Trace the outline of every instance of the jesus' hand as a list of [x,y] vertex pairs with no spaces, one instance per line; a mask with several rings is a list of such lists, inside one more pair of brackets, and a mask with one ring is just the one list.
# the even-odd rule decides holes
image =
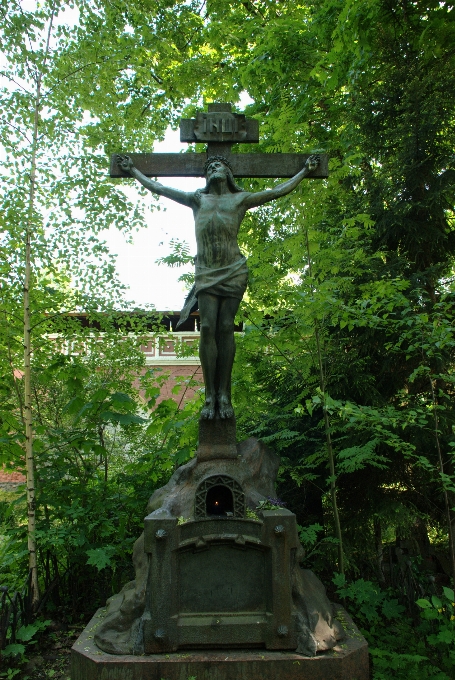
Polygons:
[[310,155],[306,161],[306,165],[309,171],[311,171],[315,170],[318,166],[320,162],[320,156],[318,155]]
[[134,166],[132,161],[130,157],[129,156],[117,155],[117,163],[121,169],[125,172],[131,173],[131,171]]

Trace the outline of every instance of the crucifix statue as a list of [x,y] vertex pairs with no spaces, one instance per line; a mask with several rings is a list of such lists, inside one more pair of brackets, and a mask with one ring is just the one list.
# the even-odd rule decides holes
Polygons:
[[[231,400],[231,375],[235,352],[234,331],[234,319],[247,285],[248,271],[245,257],[240,252],[237,240],[239,228],[246,211],[290,193],[306,176],[327,177],[327,157],[301,154],[231,154],[231,145],[240,142],[258,142],[258,123],[240,114],[233,114],[229,104],[211,104],[208,113],[198,113],[196,120],[181,120],[181,140],[189,142],[207,142],[207,153],[187,154],[150,154],[114,155],[111,164],[111,177],[130,175],[152,192],[171,199],[192,209],[194,217],[197,247],[195,283],[185,303],[179,324],[183,322],[193,310],[199,307],[200,317],[200,356],[205,385],[205,403],[201,412],[201,418],[210,420],[215,418],[228,419],[234,416]],[[151,176],[206,176],[206,186],[193,192],[186,192],[165,186],[149,177]],[[291,177],[287,180],[271,189],[252,193],[244,190],[236,184],[235,177]]]

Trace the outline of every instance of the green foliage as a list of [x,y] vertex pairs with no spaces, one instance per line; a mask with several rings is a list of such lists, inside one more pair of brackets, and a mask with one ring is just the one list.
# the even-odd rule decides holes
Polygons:
[[37,632],[45,630],[49,626],[51,622],[50,620],[43,621],[35,620],[33,624],[29,624],[25,626],[21,626],[16,633],[16,637],[17,639],[28,643],[34,637]]
[[399,618],[404,612],[405,608],[399,604],[397,599],[392,599],[378,587],[371,582],[360,579],[347,585],[344,575],[338,574],[334,577],[333,581],[337,587],[337,593],[343,599],[347,598],[356,603],[356,616],[370,625],[377,623],[383,618],[390,620]]
[[87,565],[92,565],[96,567],[100,571],[107,567],[112,567],[111,559],[115,551],[115,547],[107,545],[107,547],[103,547],[89,550],[85,551],[88,556]]
[[[404,615],[405,610],[393,593],[382,590],[372,582],[361,579],[348,583],[343,575],[336,574],[333,581],[337,587],[337,593],[347,605],[370,645],[370,651],[373,661],[373,677],[377,680],[388,680],[392,678],[423,680],[427,678],[438,678],[438,680],[447,680],[454,677],[453,650],[453,624],[450,618],[453,610],[453,590],[444,587],[443,603],[440,598],[432,595],[431,602],[423,598],[416,603],[422,608],[423,625],[413,626],[413,621]],[[430,634],[429,620],[432,629]]]
[[182,516],[180,516],[177,521],[177,524],[180,526],[186,523],[191,520],[188,518],[186,518]]
[[[175,468],[194,454],[197,434],[196,420],[198,404],[190,401],[180,405],[172,400],[164,400],[152,411],[167,376],[145,370],[142,344],[152,339],[146,327],[135,329],[144,333],[124,337],[119,343],[119,329],[105,323],[101,357],[98,351],[98,337],[74,337],[73,344],[79,351],[74,354],[54,354],[52,345],[36,354],[34,389],[36,397],[35,442],[37,497],[37,530],[39,568],[44,588],[59,578],[59,587],[52,590],[47,606],[49,610],[67,600],[77,583],[81,593],[80,601],[66,602],[72,609],[88,605],[84,592],[92,595],[91,607],[118,590],[131,573],[131,553],[134,542],[140,534],[147,500],[155,488],[165,483]],[[1,559],[2,584],[21,585],[26,571],[25,498],[21,495],[0,507],[3,532]],[[176,384],[181,394],[196,382],[183,379]],[[138,396],[136,384],[149,402],[148,406]],[[12,459],[12,452],[9,448],[7,455]]]
[[302,544],[306,547],[311,547],[317,543],[317,537],[320,532],[324,531],[324,527],[317,523],[304,527],[298,526],[299,538]]
[[323,535],[319,539],[319,535],[325,531],[322,525],[317,523],[304,526],[298,525],[299,538],[304,549],[304,558],[301,563],[304,567],[320,570],[327,561],[332,563],[335,552],[339,545],[338,539],[330,535]]
[[[36,634],[46,629],[52,621],[48,620],[44,621],[36,620],[33,623],[28,625],[19,627],[16,633],[16,638],[19,642],[8,644],[2,651],[2,656],[9,657],[19,657],[23,662],[26,649],[26,645],[34,644],[37,640],[33,640]],[[14,673],[13,675],[5,677],[14,677]]]
[[[447,543],[446,504],[455,507],[453,282],[454,234],[454,13],[448,3],[365,0],[214,2],[159,0],[155,3],[76,1],[79,23],[67,23],[67,4],[58,2],[51,58],[43,65],[44,33],[55,3],[44,2],[32,12],[12,3],[0,23],[7,84],[2,80],[0,140],[3,148],[1,242],[5,255],[0,266],[0,464],[18,468],[23,454],[22,315],[25,224],[31,224],[33,258],[31,296],[37,505],[40,569],[46,586],[60,573],[85,584],[95,578],[99,592],[108,596],[126,579],[131,545],[138,532],[147,495],[194,454],[199,403],[186,403],[183,396],[193,380],[180,380],[181,402],[157,400],[166,374],[148,374],[140,360],[139,340],[118,341],[120,318],[113,310],[124,308],[112,261],[99,233],[112,223],[127,233],[143,225],[142,206],[128,201],[119,184],[106,179],[106,154],[116,151],[148,151],[182,112],[191,116],[203,101],[237,101],[243,89],[254,99],[247,112],[261,122],[260,152],[325,151],[330,155],[330,177],[322,182],[307,181],[291,196],[246,216],[238,239],[250,267],[249,290],[241,310],[246,332],[239,339],[233,386],[239,436],[258,435],[282,455],[279,494],[298,515],[308,564],[331,569],[334,522],[326,490],[336,481],[346,557],[350,573],[375,572],[380,544],[413,532],[417,522]],[[451,675],[449,603],[424,605],[417,635],[394,597],[363,579],[339,586],[357,613],[372,647],[376,678],[445,678]],[[0,503],[2,579],[13,585],[26,569],[24,498]],[[37,193],[33,215],[26,214],[36,70],[44,72],[37,155]],[[190,261],[187,245],[178,241],[164,263],[174,266]],[[329,471],[323,408],[328,414],[336,465],[334,477]],[[131,377],[144,373],[140,387],[147,404],[139,400]],[[68,312],[88,312],[86,330]],[[265,188],[269,181],[244,181],[246,189]],[[103,331],[103,362],[94,336]],[[140,323],[120,336],[145,333]]]
[[7,657],[10,656],[23,656],[25,651],[25,645],[18,643],[14,643],[7,645],[2,651],[2,655]]
[[455,664],[455,602],[454,591],[450,588],[444,587],[441,597],[433,595],[430,600],[424,598],[417,600],[417,605],[422,609],[421,616],[424,622],[421,627],[426,636],[428,644],[437,649],[441,657],[446,659],[446,669],[453,668]]
[[[166,265],[170,267],[179,267],[193,262],[194,258],[190,253],[189,246],[186,242],[182,242],[176,239],[171,239],[170,244],[172,251],[169,255],[156,260],[157,265],[158,264]],[[194,273],[182,274],[178,279],[178,281],[182,281],[188,284],[192,285],[194,281]]]
[[12,678],[13,678],[21,672],[19,668],[12,668],[10,667],[6,669],[6,671],[0,673],[0,677],[4,677],[8,680],[12,680]]

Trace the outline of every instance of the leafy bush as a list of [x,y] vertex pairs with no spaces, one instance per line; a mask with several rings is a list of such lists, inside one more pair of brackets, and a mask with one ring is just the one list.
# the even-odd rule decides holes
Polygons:
[[[35,429],[36,491],[36,537],[41,594],[47,593],[45,607],[53,616],[60,611],[67,621],[85,617],[134,577],[131,558],[133,544],[141,533],[147,500],[156,488],[164,484],[175,469],[194,455],[197,435],[198,399],[179,404],[170,398],[155,405],[166,376],[143,370],[144,355],[138,346],[140,340],[119,344],[116,335],[104,338],[102,358],[88,346],[85,355],[57,355],[50,364],[36,371],[34,383],[38,406]],[[23,494],[17,493],[0,503],[0,561],[1,585],[21,589],[27,574],[26,500]],[[183,394],[192,380],[181,378],[172,391]],[[146,404],[138,396],[135,380],[139,382]]]
[[448,673],[455,668],[455,601],[454,592],[451,588],[443,587],[443,594],[439,597],[432,595],[431,600],[425,599],[419,599],[416,604],[422,609],[421,614],[422,622],[420,629],[425,636],[429,645],[434,648],[440,660],[441,664]]
[[373,665],[373,680],[448,680],[455,678],[454,655],[454,623],[455,617],[452,613],[454,604],[453,591],[444,587],[444,595],[442,599],[432,596],[431,601],[423,599],[416,602],[422,609],[422,623],[417,625],[404,614],[405,609],[391,590],[382,590],[377,584],[361,579],[348,583],[343,575],[337,574],[333,580],[337,588],[337,594],[343,600],[368,642]]

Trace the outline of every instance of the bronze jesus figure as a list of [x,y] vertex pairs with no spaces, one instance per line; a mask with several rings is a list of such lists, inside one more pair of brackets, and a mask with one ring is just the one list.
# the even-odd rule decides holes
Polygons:
[[231,401],[231,374],[235,354],[234,319],[247,285],[248,271],[245,258],[240,252],[237,240],[239,228],[246,211],[288,194],[297,187],[301,180],[318,167],[319,156],[310,156],[301,171],[287,181],[271,189],[253,193],[242,190],[235,182],[229,162],[224,156],[209,156],[205,166],[206,187],[194,192],[186,192],[164,186],[148,178],[135,167],[128,156],[118,156],[118,162],[122,170],[127,172],[153,193],[166,197],[193,209],[197,247],[195,282],[182,311],[181,323],[198,304],[201,324],[200,355],[205,385],[205,403],[201,413],[201,418],[212,419],[217,416],[224,419],[233,417],[234,413]]

